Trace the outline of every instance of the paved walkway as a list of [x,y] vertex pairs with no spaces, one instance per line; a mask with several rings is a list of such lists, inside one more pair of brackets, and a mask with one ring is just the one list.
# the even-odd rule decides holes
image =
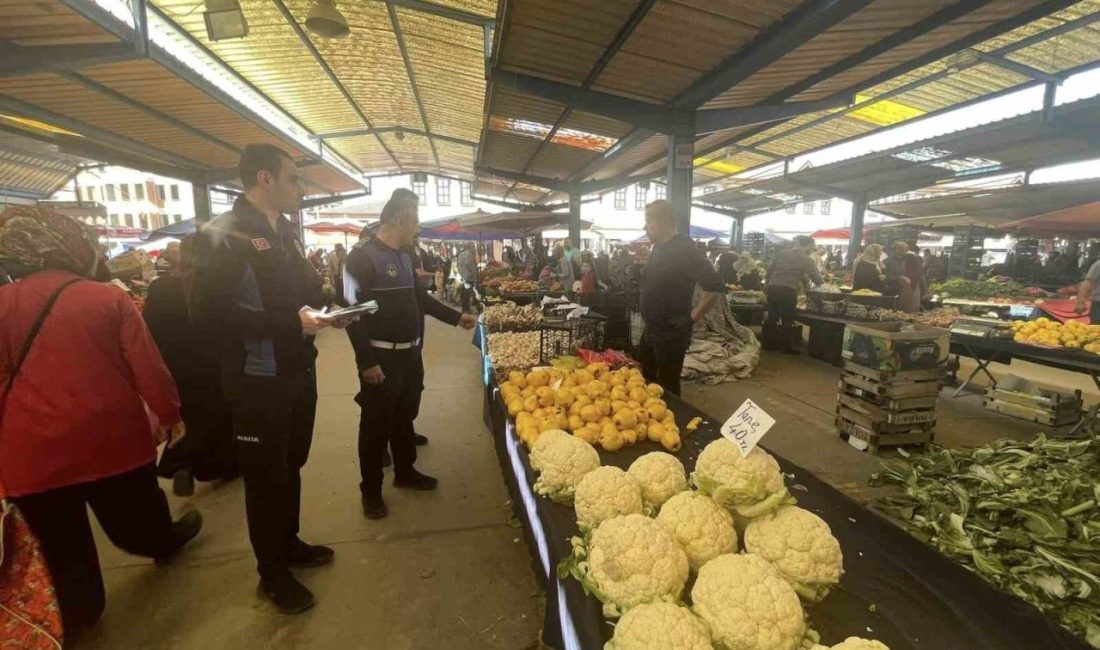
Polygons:
[[387,486],[391,517],[379,522],[365,520],[359,507],[356,441],[358,410],[352,399],[357,389],[352,353],[344,333],[331,331],[320,338],[318,413],[311,458],[303,473],[302,538],[336,548],[334,565],[296,573],[317,596],[318,606],[302,616],[284,617],[256,595],[257,580],[245,525],[241,482],[216,487],[200,484],[193,499],[172,499],[173,509],[192,501],[207,518],[202,534],[174,565],[162,568],[118,551],[100,535],[98,542],[108,590],[108,610],[100,625],[79,644],[79,648],[202,650],[229,649],[418,650],[432,648],[518,650],[535,646],[542,615],[540,597],[529,554],[512,516],[490,436],[481,421],[479,357],[468,332],[449,328],[429,319],[426,354],[427,388],[417,429],[432,440],[421,452],[420,469],[441,478],[439,493],[398,492]]

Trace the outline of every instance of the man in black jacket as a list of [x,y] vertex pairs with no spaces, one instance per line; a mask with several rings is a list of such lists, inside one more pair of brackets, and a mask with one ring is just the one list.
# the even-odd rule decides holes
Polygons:
[[[690,345],[694,323],[705,315],[723,295],[725,289],[722,279],[687,234],[677,233],[674,210],[668,201],[658,199],[646,207],[645,229],[654,247],[642,275],[641,298],[641,312],[645,326],[639,353],[645,375],[651,381],[657,382],[668,392],[680,395],[680,377],[686,352]],[[702,299],[693,306],[694,289],[697,285],[703,290]]]
[[423,313],[447,323],[471,329],[478,319],[475,315],[458,312],[430,297],[424,285],[417,282],[409,250],[418,231],[417,196],[407,189],[397,189],[382,210],[378,235],[353,249],[346,260],[347,277],[355,283],[357,302],[372,300],[378,302],[378,312],[362,318],[347,329],[354,348],[361,387],[356,399],[361,408],[359,436],[360,485],[364,514],[371,519],[384,518],[389,513],[382,498],[383,457],[388,442],[393,453],[394,487],[421,490],[434,490],[438,480],[415,470],[416,452],[413,424],[418,412],[424,374],[421,352]]
[[330,323],[309,306],[321,306],[321,280],[305,256],[294,226],[283,214],[299,210],[301,194],[296,166],[288,155],[270,144],[246,146],[238,166],[246,194],[236,200],[232,210],[209,223],[198,236],[191,312],[196,323],[218,348],[224,396],[230,405],[241,470],[244,480],[249,535],[258,563],[262,591],[285,613],[299,613],[313,606],[313,594],[290,573],[289,567],[316,566],[333,561],[331,548],[307,544],[298,537],[301,486],[300,469],[305,464],[311,444],[317,396],[313,336]]

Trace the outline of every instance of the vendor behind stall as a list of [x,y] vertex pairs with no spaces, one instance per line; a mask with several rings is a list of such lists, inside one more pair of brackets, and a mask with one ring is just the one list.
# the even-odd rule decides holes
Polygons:
[[798,353],[792,344],[792,332],[797,304],[798,291],[806,281],[819,286],[823,279],[810,255],[814,248],[814,240],[807,236],[795,237],[793,246],[779,253],[768,273],[766,290],[768,309],[768,314],[762,328],[762,343],[765,349],[778,349],[787,353]]
[[882,246],[878,244],[869,244],[860,256],[855,266],[852,286],[853,290],[869,290],[881,293],[886,293],[884,269],[881,262],[882,252]]
[[[641,310],[645,328],[638,352],[646,378],[659,384],[668,392],[679,395],[681,374],[686,353],[691,341],[694,323],[714,307],[724,290],[722,279],[707,260],[704,253],[697,249],[688,235],[677,232],[674,210],[667,200],[657,200],[646,206],[645,230],[654,247],[643,272],[641,284]],[[697,284],[705,293],[693,307],[694,291]]]
[[909,245],[902,240],[894,243],[894,254],[887,260],[886,269],[886,286],[890,293],[896,291],[899,296],[898,309],[908,313],[917,313],[920,309],[920,301],[927,288],[922,261],[918,255],[910,250]]
[[1090,324],[1100,324],[1100,260],[1092,264],[1079,286],[1075,309],[1076,313],[1085,313],[1088,308]]

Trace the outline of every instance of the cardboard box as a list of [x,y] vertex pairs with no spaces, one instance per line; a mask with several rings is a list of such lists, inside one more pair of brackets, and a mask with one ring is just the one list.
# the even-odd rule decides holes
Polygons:
[[935,368],[945,365],[950,347],[950,334],[948,330],[899,322],[848,324],[845,329],[842,350],[842,358],[867,367],[890,371],[898,371]]

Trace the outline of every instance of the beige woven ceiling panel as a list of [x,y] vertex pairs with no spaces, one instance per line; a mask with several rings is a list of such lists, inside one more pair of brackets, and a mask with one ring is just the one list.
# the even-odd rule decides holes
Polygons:
[[89,91],[84,87],[52,75],[34,75],[17,78],[0,78],[0,94],[4,94],[95,127],[124,135],[130,139],[211,167],[226,167],[236,165],[238,156],[231,151],[212,144],[206,140],[177,128],[117,101]]
[[574,110],[562,125],[562,129],[572,129],[588,133],[619,139],[632,130],[632,125],[599,115]]
[[433,0],[435,4],[440,5],[478,15],[487,18],[491,18],[495,17],[497,10],[497,0]]
[[473,148],[469,146],[444,141],[436,140],[435,145],[440,158],[440,162],[441,166],[454,172],[460,173],[464,176],[470,175],[474,165],[473,152]]
[[207,47],[226,63],[314,133],[321,133],[361,128],[365,126],[335,87],[325,79],[324,73],[270,0],[242,0],[241,5],[249,24],[250,33],[247,38],[212,42],[207,39],[201,10],[183,15],[195,8],[196,0],[154,0],[174,22]]
[[56,0],[44,0],[31,2],[27,0],[0,0],[0,40],[7,40],[23,46],[64,45],[118,42],[116,38]]
[[546,124],[553,124],[558,118],[565,107],[560,104],[539,98],[535,96],[504,88],[495,87],[493,91],[489,113],[493,115],[507,118],[520,119]]
[[509,3],[508,27],[500,47],[499,65],[508,69],[571,82],[580,86],[636,5],[638,0],[603,0],[599,2],[580,0],[516,0]]
[[398,10],[398,16],[432,132],[477,141],[482,124],[485,89],[483,51],[483,34],[480,28],[408,10]]
[[555,143],[547,143],[530,164],[529,173],[537,176],[562,180],[567,179],[578,169],[582,167],[599,154],[592,151]]
[[329,146],[358,168],[367,173],[390,169],[394,166],[393,161],[383,149],[376,138],[372,135],[362,135],[326,141]]
[[657,156],[663,156],[667,150],[667,137],[662,134],[656,134],[647,139],[639,145],[615,157],[602,167],[592,177],[598,179],[610,178],[630,171],[648,160]]
[[479,164],[495,169],[506,171],[521,172],[539,146],[540,141],[534,138],[495,131],[489,131],[485,141],[485,146],[480,155]]
[[427,138],[419,135],[407,134],[400,141],[395,133],[383,133],[381,138],[406,169],[423,170],[436,167],[430,144]]

